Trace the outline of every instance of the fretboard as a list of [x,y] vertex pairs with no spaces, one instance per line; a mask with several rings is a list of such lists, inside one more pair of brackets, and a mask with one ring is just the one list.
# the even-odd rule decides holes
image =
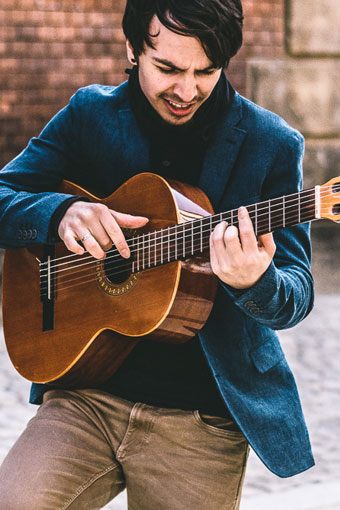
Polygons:
[[[164,264],[198,255],[209,248],[209,239],[212,232],[218,223],[224,221],[231,225],[238,227],[238,208],[229,211],[216,214],[189,221],[170,227],[134,237],[128,240],[132,255],[132,271],[137,272]],[[254,227],[256,236],[310,221],[316,219],[316,212],[315,187],[314,188],[247,206],[247,209]]]

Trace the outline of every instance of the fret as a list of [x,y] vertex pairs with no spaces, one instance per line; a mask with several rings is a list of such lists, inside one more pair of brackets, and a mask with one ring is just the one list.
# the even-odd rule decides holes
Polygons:
[[283,216],[283,218],[282,225],[284,229],[286,225],[286,219],[285,202],[285,196],[283,196],[282,199]]
[[161,251],[161,264],[163,264],[163,229],[161,229],[160,235]]
[[170,262],[170,255],[171,257],[170,248],[170,227],[168,227],[168,233],[167,237],[168,241],[168,262]]
[[154,266],[158,265],[157,264],[157,231],[155,231],[154,236]]
[[271,200],[269,200],[268,203],[268,232],[271,232],[272,228],[271,227]]
[[254,222],[255,234],[257,237],[258,233],[258,205],[259,204],[255,203],[255,218]]
[[301,193],[302,192],[298,191],[298,222],[300,225],[301,221]]
[[137,237],[137,273],[140,269],[139,258],[140,254],[139,249],[139,237]]
[[151,232],[147,234],[148,236],[148,266],[150,269],[151,263],[150,249],[151,241]]
[[231,210],[230,213],[230,225],[233,226],[234,224],[234,218],[233,216],[234,210]]
[[174,233],[175,235],[175,260],[179,259],[178,258],[178,253],[177,238],[177,230],[176,228]]
[[182,252],[183,258],[185,258],[186,251],[185,240],[185,223],[183,223],[182,229],[182,233],[183,237],[182,244],[183,247]]
[[48,254],[47,261],[47,299],[50,300],[51,300],[51,256],[49,255]]
[[191,253],[193,256],[194,252],[194,222],[191,222]]
[[145,245],[145,237],[143,233],[141,237],[142,239],[142,243],[141,241],[142,247],[142,265],[144,271],[145,268],[145,255],[144,251]]
[[133,254],[132,269],[132,273],[136,272],[135,271],[135,258],[134,260],[135,254],[135,237],[133,237],[132,240],[132,248]]
[[200,222],[200,251],[203,252],[203,220],[201,217]]

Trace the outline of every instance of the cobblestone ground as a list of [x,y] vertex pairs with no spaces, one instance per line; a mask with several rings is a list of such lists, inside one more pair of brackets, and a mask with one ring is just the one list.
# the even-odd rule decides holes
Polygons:
[[[281,332],[280,337],[287,357],[295,374],[302,400],[306,418],[309,427],[317,465],[308,471],[290,479],[282,479],[270,474],[253,453],[250,457],[244,490],[244,498],[250,498],[259,494],[298,487],[306,484],[327,482],[338,479],[340,468],[340,369],[339,315],[340,303],[340,295],[322,295],[317,297],[315,310],[303,323],[291,330]],[[1,338],[0,358],[0,461],[23,429],[27,421],[35,412],[35,407],[27,404],[29,384],[16,373],[8,359],[3,340]],[[106,510],[121,510],[125,508],[123,495],[119,500],[109,505]]]

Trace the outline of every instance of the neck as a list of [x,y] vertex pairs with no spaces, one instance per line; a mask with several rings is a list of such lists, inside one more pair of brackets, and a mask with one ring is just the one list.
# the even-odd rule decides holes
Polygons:
[[[216,225],[224,220],[230,225],[238,226],[238,209],[228,211],[185,222],[175,226],[141,235],[129,240],[131,250],[134,255],[132,266],[133,273],[142,270],[198,255],[209,248],[209,238]],[[284,228],[311,221],[318,218],[317,206],[318,202],[317,193],[318,187],[254,204],[247,207],[254,229],[256,236],[272,232]]]

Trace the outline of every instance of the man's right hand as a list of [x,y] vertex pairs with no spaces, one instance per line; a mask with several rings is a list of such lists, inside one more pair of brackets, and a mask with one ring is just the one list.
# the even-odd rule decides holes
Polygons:
[[144,226],[149,220],[145,217],[131,215],[122,213],[109,209],[106,205],[98,203],[91,203],[80,201],[76,201],[67,210],[60,223],[58,229],[59,236],[70,251],[80,255],[84,253],[84,247],[94,258],[101,259],[105,257],[105,252],[115,245],[122,257],[129,258],[130,251],[121,228],[138,228]]

